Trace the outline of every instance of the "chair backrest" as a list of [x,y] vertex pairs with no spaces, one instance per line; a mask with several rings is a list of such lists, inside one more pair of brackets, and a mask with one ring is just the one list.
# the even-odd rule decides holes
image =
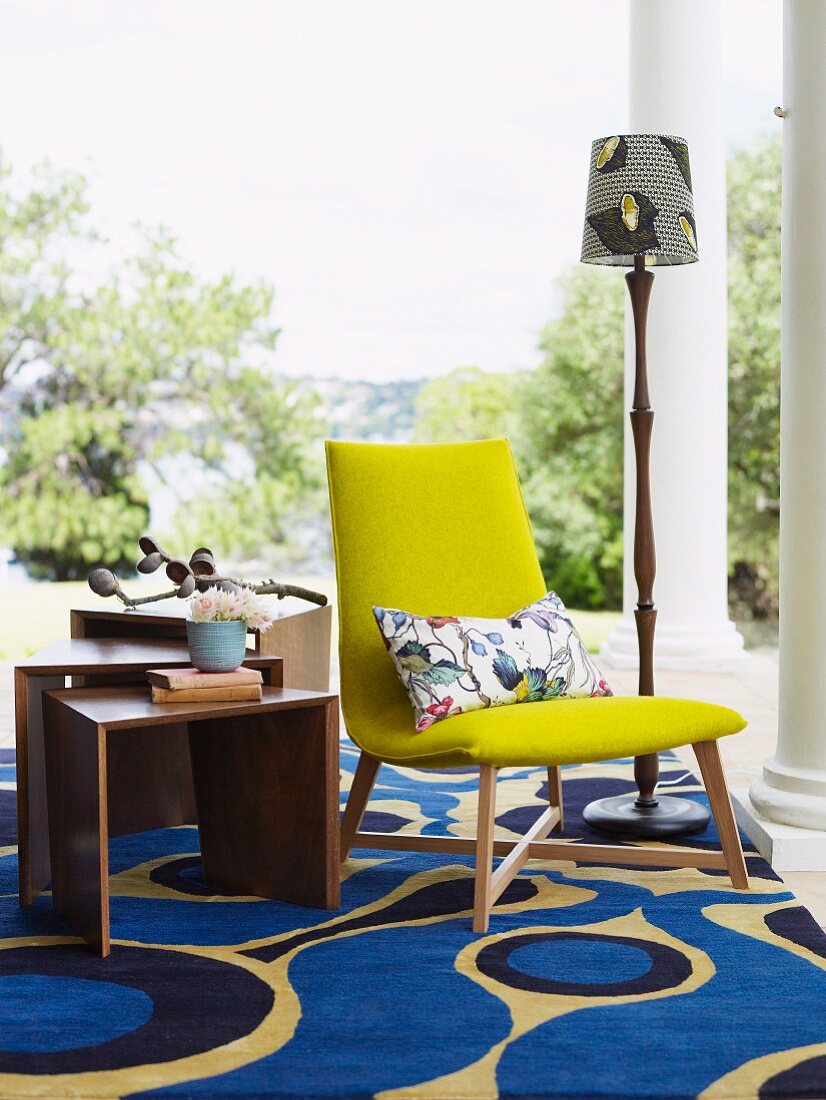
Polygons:
[[338,590],[340,636],[339,641],[342,704],[349,733],[365,749],[364,734],[381,724],[391,701],[407,700],[384,646],[372,612],[374,605],[428,615],[450,614],[502,618],[544,594],[545,587],[510,448],[506,440],[448,444],[397,445],[326,442],[327,461]]

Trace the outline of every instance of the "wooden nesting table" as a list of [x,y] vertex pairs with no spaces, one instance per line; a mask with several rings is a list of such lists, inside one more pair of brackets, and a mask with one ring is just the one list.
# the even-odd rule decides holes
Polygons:
[[148,689],[141,686],[47,691],[43,697],[53,904],[57,910],[102,957],[109,953],[108,837],[110,816],[118,814],[106,765],[113,748],[150,727],[162,736],[165,730],[186,724],[205,882],[210,889],[282,900],[325,908],[339,906],[338,835],[338,701],[335,695],[285,688],[265,687],[262,702],[152,704]]
[[[329,604],[322,607],[290,606],[301,602],[288,600],[284,602],[287,609],[264,634],[255,632],[251,641],[256,654],[262,656],[280,656],[284,661],[282,686],[329,691],[332,608]],[[73,609],[70,614],[71,638],[115,638],[136,641],[146,638],[186,641],[185,609],[180,600],[173,600],[129,610],[110,608]]]
[[[73,687],[109,686],[133,682],[145,685],[146,669],[189,666],[190,662],[185,640],[113,638],[61,640],[17,664],[15,671],[16,754],[18,774],[19,892],[21,906],[30,905],[51,879],[46,801],[46,784],[42,693],[64,687],[69,676]],[[195,808],[186,725],[180,722],[161,730],[148,726],[123,741],[109,745],[107,766],[110,800],[109,832],[111,836],[195,822]],[[244,665],[261,670],[265,685],[282,686],[282,661],[278,656],[247,653]]]

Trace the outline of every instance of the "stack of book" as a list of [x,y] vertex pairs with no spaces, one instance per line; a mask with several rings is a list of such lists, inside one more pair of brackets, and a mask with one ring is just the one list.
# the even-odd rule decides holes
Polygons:
[[148,670],[146,675],[151,687],[153,703],[175,703],[262,700],[262,675],[259,670],[240,667],[229,673],[206,673],[193,668],[166,669]]

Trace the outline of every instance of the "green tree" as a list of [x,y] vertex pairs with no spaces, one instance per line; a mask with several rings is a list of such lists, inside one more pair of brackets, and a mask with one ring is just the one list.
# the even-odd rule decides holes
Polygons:
[[546,580],[574,606],[617,608],[621,605],[622,588],[623,344],[623,283],[604,271],[585,267],[573,269],[561,279],[562,303],[560,315],[546,327],[541,338],[542,359],[538,367],[527,375],[518,389],[519,428],[514,437],[526,495]]
[[415,438],[421,441],[470,440],[507,435],[513,444],[545,577],[573,606],[620,607],[622,590],[622,558],[623,288],[620,282],[593,268],[576,268],[561,278],[562,312],[541,334],[541,363],[533,370],[506,375],[489,373],[468,366],[427,382],[417,395]]
[[454,440],[475,440],[510,435],[515,426],[514,377],[501,373],[486,372],[475,366],[466,366],[455,369],[447,375],[431,379],[423,384],[416,397],[414,439],[420,442],[444,442]]
[[208,487],[177,515],[173,533],[175,545],[192,546],[206,541],[220,556],[234,560],[264,559],[275,569],[294,562],[326,541],[320,530],[327,515],[322,497],[323,465],[321,453],[313,451],[308,442],[324,435],[326,423],[318,401],[293,384],[276,383],[262,370],[247,368],[226,377],[213,397],[215,422],[208,425],[209,454],[202,465]]
[[781,147],[778,139],[766,139],[747,151],[734,152],[728,164],[729,302],[729,560],[732,573],[732,594],[735,613],[765,615],[776,611],[778,576],[779,474],[780,422],[780,227]]
[[[181,260],[168,232],[143,233],[139,251],[93,282],[69,266],[64,257],[104,247],[89,222],[85,180],[44,167],[22,184],[4,166],[0,180],[0,396],[4,411],[1,534],[34,574],[59,580],[80,575],[97,562],[121,569],[134,564],[136,539],[148,522],[148,473],[171,486],[186,501],[193,485],[209,484],[211,500],[237,497],[237,470],[241,469],[253,483],[259,478],[290,483],[292,493],[276,497],[286,509],[314,481],[306,448],[311,405],[293,386],[277,381],[265,364],[278,336],[271,320],[273,289],[263,284],[242,284],[232,274],[212,280],[198,279]],[[268,530],[283,533],[284,513],[269,517]],[[190,517],[197,515],[201,503],[190,501]],[[208,470],[206,481],[194,474]]]

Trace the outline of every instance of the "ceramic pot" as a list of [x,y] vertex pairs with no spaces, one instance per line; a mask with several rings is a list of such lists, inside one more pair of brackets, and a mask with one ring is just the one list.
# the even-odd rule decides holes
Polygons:
[[190,658],[193,666],[203,672],[227,672],[235,670],[243,663],[246,647],[247,626],[241,619],[232,621],[202,622],[187,621],[187,636]]

